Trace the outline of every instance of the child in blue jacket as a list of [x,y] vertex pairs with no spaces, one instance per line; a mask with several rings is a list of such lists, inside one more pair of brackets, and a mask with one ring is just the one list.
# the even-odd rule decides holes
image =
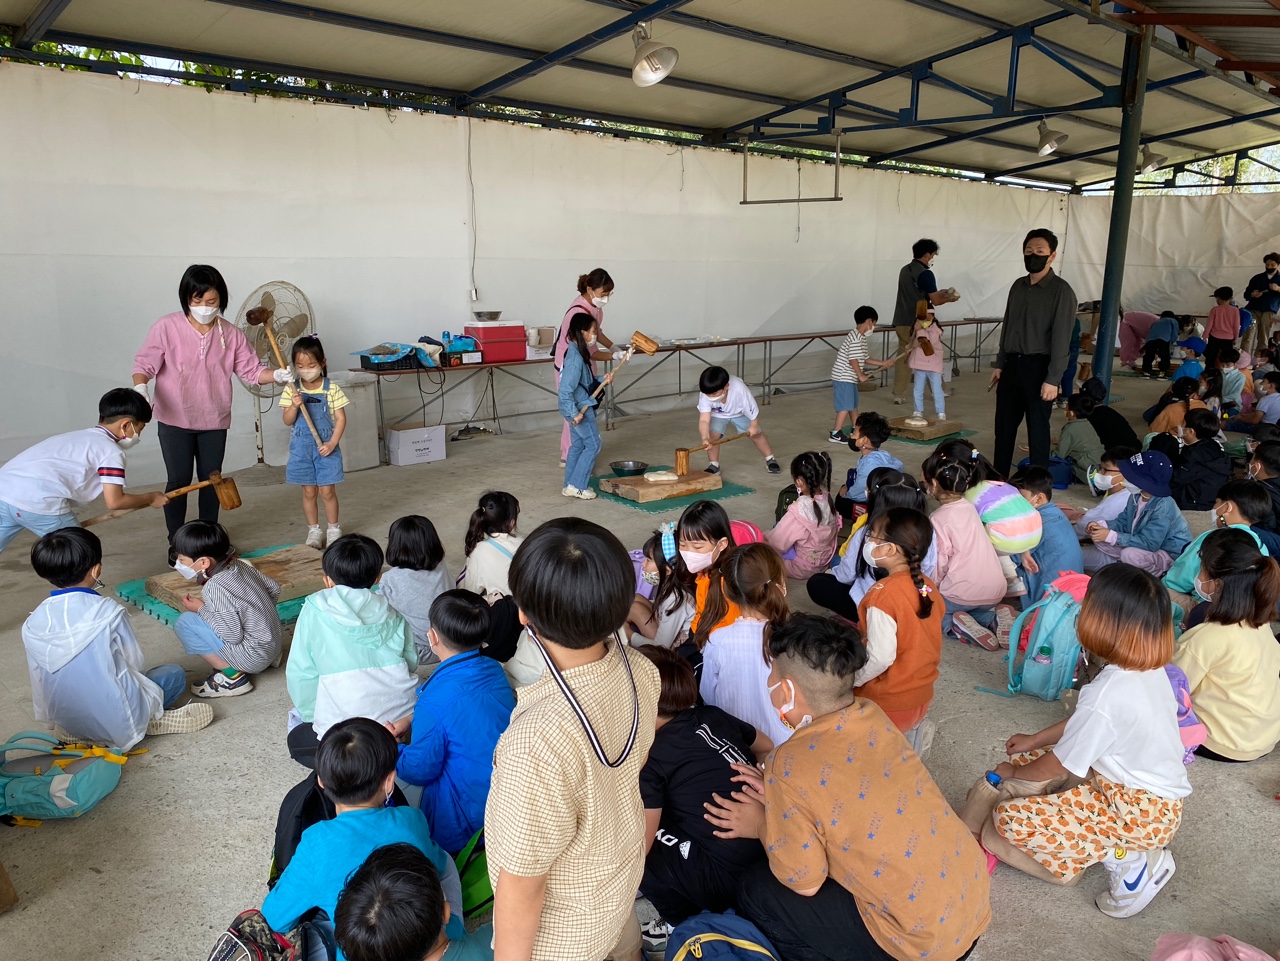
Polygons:
[[1074,527],[1060,508],[1052,502],[1053,479],[1049,469],[1032,465],[1020,472],[1009,481],[1039,513],[1042,523],[1042,534],[1039,544],[1021,557],[1016,565],[1019,576],[1025,580],[1028,592],[1021,598],[1024,609],[1042,598],[1049,585],[1064,573],[1070,572],[1083,573],[1083,558],[1081,546]]
[[[596,419],[596,399],[592,398],[595,382],[591,359],[597,343],[598,323],[589,313],[577,313],[571,318],[567,334],[568,344],[558,386],[558,407],[569,428],[570,443],[565,463],[563,495],[586,500],[595,499],[597,494],[589,485],[596,458],[601,448],[601,441]],[[602,382],[608,384],[612,378],[611,372]]]
[[891,428],[884,416],[875,412],[864,412],[859,415],[848,442],[850,449],[859,455],[857,466],[848,471],[846,485],[838,492],[837,507],[847,517],[854,518],[866,512],[868,499],[867,482],[872,471],[882,466],[901,471],[903,466],[902,462],[891,454],[881,450],[881,445],[891,437]]
[[1136,566],[1158,577],[1162,577],[1191,542],[1191,533],[1186,520],[1171,495],[1172,464],[1164,454],[1154,451],[1144,451],[1116,464],[1127,485],[1138,493],[1131,497],[1120,515],[1111,523],[1095,522],[1088,525],[1087,532],[1092,542],[1089,563],[1090,570],[1118,561]]
[[440,665],[419,690],[410,745],[401,747],[396,771],[403,781],[424,787],[420,805],[430,825],[432,837],[452,855],[460,851],[483,826],[497,740],[507,728],[516,700],[500,662],[482,655],[480,648],[490,633],[490,610],[483,598],[473,592],[458,589],[444,592],[431,604],[428,638],[432,651],[440,658]]

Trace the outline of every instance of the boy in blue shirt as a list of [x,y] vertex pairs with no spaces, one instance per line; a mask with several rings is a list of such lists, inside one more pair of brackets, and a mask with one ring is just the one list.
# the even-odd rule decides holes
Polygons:
[[853,518],[865,513],[867,500],[867,481],[872,471],[879,467],[888,467],[901,472],[903,465],[898,458],[880,449],[882,444],[890,438],[892,431],[884,415],[872,411],[859,414],[848,442],[850,449],[859,455],[857,466],[848,471],[846,485],[838,491],[837,508],[846,506],[846,500],[852,502],[852,509],[845,516]]
[[1185,378],[1199,379],[1200,375],[1204,372],[1204,366],[1199,357],[1206,351],[1206,343],[1201,337],[1191,337],[1177,343],[1184,350],[1184,357],[1172,379],[1174,381]]
[[384,725],[367,718],[352,718],[331,726],[324,736],[315,759],[319,784],[336,807],[336,817],[310,825],[303,833],[295,853],[262,905],[262,914],[274,931],[287,933],[309,912],[318,907],[334,920],[338,899],[349,875],[379,846],[404,842],[418,849],[433,863],[439,873],[453,916],[445,927],[450,938],[463,936],[460,881],[454,863],[432,840],[425,816],[416,807],[385,807],[394,789],[398,751],[396,741]]
[[1045,467],[1031,466],[1017,473],[1010,482],[1039,513],[1042,523],[1042,536],[1039,544],[1029,552],[1023,554],[1016,565],[1019,576],[1025,580],[1028,592],[1021,598],[1024,609],[1042,598],[1049,585],[1064,573],[1070,572],[1083,573],[1083,558],[1081,546],[1074,527],[1060,508],[1052,502],[1052,474]]
[[401,747],[397,771],[403,781],[424,787],[420,807],[427,818],[433,838],[450,854],[459,853],[484,825],[484,816],[493,770],[493,754],[499,738],[507,728],[516,700],[500,662],[483,655],[480,648],[490,634],[490,606],[476,593],[459,589],[442,592],[430,606],[429,646],[441,663],[419,690],[410,745]]
[[[1147,377],[1154,379],[1168,378],[1171,370],[1171,346],[1177,339],[1179,328],[1178,320],[1172,311],[1165,310],[1149,330],[1144,345],[1144,356],[1142,370]],[[1161,368],[1159,376],[1153,372],[1153,362],[1157,355],[1160,359]]]
[[396,843],[376,849],[350,877],[338,901],[335,925],[337,942],[348,961],[493,961],[492,924],[485,924],[472,933],[454,937],[446,930],[452,914],[433,863],[412,844]]

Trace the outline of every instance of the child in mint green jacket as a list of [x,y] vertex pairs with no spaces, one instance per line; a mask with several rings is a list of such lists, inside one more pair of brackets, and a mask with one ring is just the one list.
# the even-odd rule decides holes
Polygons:
[[409,625],[373,588],[379,578],[384,558],[379,544],[364,535],[344,535],[328,547],[323,556],[326,590],[310,595],[299,615],[286,669],[287,687],[295,708],[290,712],[288,744],[292,758],[312,768],[319,741],[331,725],[352,717],[366,717],[390,726],[397,736],[409,728],[415,704],[417,653]]

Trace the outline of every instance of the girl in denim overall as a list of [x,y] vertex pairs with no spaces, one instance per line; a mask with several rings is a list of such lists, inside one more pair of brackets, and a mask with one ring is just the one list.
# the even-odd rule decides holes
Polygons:
[[[341,537],[336,485],[345,479],[339,442],[346,426],[345,408],[349,402],[341,389],[329,380],[323,347],[317,337],[307,336],[298,339],[293,346],[291,360],[300,380],[301,392],[292,383],[285,388],[280,402],[285,424],[292,426],[289,460],[286,470],[286,483],[302,485],[303,512],[308,525],[307,546],[320,549]],[[322,442],[318,445],[300,411],[304,405]],[[323,535],[319,523],[318,498],[324,502],[328,526]]]

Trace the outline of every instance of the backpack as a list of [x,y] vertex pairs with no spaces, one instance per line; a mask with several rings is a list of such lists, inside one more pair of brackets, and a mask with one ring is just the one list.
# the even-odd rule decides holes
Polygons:
[[250,909],[237,916],[226,931],[220,935],[208,956],[208,961],[332,961],[336,956],[336,945],[334,939],[322,925],[307,921],[285,934],[274,932],[259,910]]
[[1178,709],[1177,715],[1180,735],[1184,748],[1183,765],[1191,765],[1194,761],[1195,750],[1207,740],[1207,728],[1194,712],[1188,678],[1182,670],[1173,664],[1167,664],[1164,668],[1172,687]]
[[[36,821],[77,817],[94,807],[118,785],[126,756],[105,748],[86,745],[66,746],[55,737],[44,732],[24,731],[12,737],[0,747],[0,816]],[[10,752],[31,752],[31,756],[9,759]]]
[[794,483],[784,488],[779,492],[776,503],[775,512],[775,524],[781,521],[791,504],[795,502],[799,496]]
[[468,919],[492,909],[494,895],[487,867],[487,856],[484,844],[484,832],[483,827],[454,858],[461,882],[463,917]]
[[754,924],[730,911],[720,914],[705,911],[686,920],[675,927],[668,940],[663,961],[763,961],[767,958],[777,961],[778,955],[772,944]]
[[[1010,630],[1010,651],[1008,656],[1009,696],[1024,693],[1048,702],[1059,700],[1063,692],[1072,687],[1082,652],[1076,631],[1076,624],[1080,607],[1071,594],[1051,587],[1045,597],[1021,612]],[[1024,624],[1034,616],[1027,645],[1020,658],[1016,639],[1021,638]]]

